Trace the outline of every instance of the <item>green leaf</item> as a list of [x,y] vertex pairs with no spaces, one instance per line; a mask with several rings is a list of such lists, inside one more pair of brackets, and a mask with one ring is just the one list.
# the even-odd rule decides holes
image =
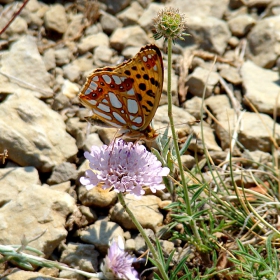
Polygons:
[[189,135],[180,151],[180,155],[184,155],[188,148],[190,144],[193,137],[193,133]]
[[174,171],[174,162],[172,157],[170,153],[171,152],[168,152],[167,157],[167,166],[170,170],[172,174]]
[[157,159],[161,162],[162,166],[165,166],[166,164],[164,160],[158,150],[157,150],[153,148],[151,148],[151,152],[157,157]]

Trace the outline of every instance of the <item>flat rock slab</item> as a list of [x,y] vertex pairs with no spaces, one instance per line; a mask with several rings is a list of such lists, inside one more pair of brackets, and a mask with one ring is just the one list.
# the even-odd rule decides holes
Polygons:
[[245,99],[244,101],[248,106],[250,101],[260,113],[267,113],[272,115],[276,105],[277,111],[277,115],[280,116],[280,100],[279,96],[280,88],[280,83],[279,76],[278,72],[261,68],[252,62],[247,60],[243,65],[241,69],[241,73],[243,78],[243,86],[245,90],[245,96],[249,101],[249,102]]
[[[24,235],[27,240],[31,240],[38,236],[39,238],[31,242],[30,246],[40,250],[44,253],[46,257],[50,256],[54,250],[67,235],[67,230],[65,229],[66,217],[74,211],[75,200],[69,194],[36,184],[34,183],[39,177],[34,168],[30,167],[29,169],[25,168],[7,168],[0,171],[1,185],[1,190],[4,191],[2,195],[13,193],[5,203],[0,209],[0,218],[1,222],[0,229],[0,244],[5,245],[20,245]],[[28,183],[23,183],[23,179],[27,179]]]
[[10,95],[5,101],[0,104],[0,150],[8,149],[9,158],[21,166],[33,166],[42,172],[50,172],[54,166],[68,160],[76,155],[78,150],[75,143],[75,139],[70,136],[66,131],[66,126],[60,114],[52,110],[43,102],[31,95],[19,94]]
[[[42,57],[39,52],[36,43],[36,39],[31,36],[25,36],[13,44],[9,52],[4,54],[1,59],[1,66],[0,71],[10,76],[16,78],[9,80],[6,78],[1,81],[1,85],[0,92],[3,93],[7,92],[9,93],[13,93],[19,88],[18,84],[20,84],[22,87],[37,88],[30,93],[39,98],[47,98],[52,96],[53,92],[50,87],[51,77],[47,70]],[[26,85],[29,84],[30,86]]]

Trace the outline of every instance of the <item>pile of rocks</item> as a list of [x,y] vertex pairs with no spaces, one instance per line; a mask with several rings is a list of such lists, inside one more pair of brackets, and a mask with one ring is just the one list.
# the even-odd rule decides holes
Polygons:
[[[178,8],[186,15],[189,36],[183,41],[178,41],[173,50],[172,88],[175,122],[178,126],[180,138],[185,138],[193,129],[196,138],[187,154],[183,156],[184,164],[190,169],[195,163],[193,150],[203,159],[203,147],[201,139],[201,124],[190,126],[186,124],[201,118],[201,107],[205,108],[202,121],[205,145],[216,164],[226,160],[232,135],[236,134],[239,144],[234,151],[234,156],[251,159],[257,162],[269,163],[272,159],[271,148],[280,144],[280,126],[275,120],[280,114],[278,60],[280,49],[280,1],[202,0],[173,0],[160,3],[149,0],[105,0],[98,2],[68,2],[48,4],[34,0],[30,0],[0,38],[0,154],[6,149],[9,156],[6,162],[0,165],[0,206],[1,223],[0,232],[0,244],[20,244],[23,234],[30,240],[46,231],[41,237],[30,244],[43,252],[48,259],[57,248],[60,253],[58,260],[76,268],[91,272],[98,271],[99,264],[108,249],[108,241],[114,236],[123,235],[128,250],[141,254],[145,249],[144,242],[118,203],[115,192],[87,191],[77,183],[78,175],[88,167],[81,154],[92,146],[110,142],[116,130],[90,127],[84,119],[91,112],[80,105],[77,96],[88,74],[95,68],[116,64],[135,55],[143,45],[156,42],[152,39],[153,19],[160,10],[167,6]],[[167,195],[156,196],[148,194],[139,201],[127,195],[131,207],[140,222],[153,235],[163,224]],[[0,31],[23,3],[0,0]],[[156,129],[168,125],[166,89],[166,79],[161,100],[154,120]],[[70,272],[43,269],[38,273],[18,271],[12,279],[26,279],[44,274],[67,278],[73,277]],[[169,255],[176,243],[162,240],[163,251]],[[167,65],[164,41],[160,40],[155,43],[162,49],[165,67]],[[84,276],[75,275],[75,279],[84,279]]]

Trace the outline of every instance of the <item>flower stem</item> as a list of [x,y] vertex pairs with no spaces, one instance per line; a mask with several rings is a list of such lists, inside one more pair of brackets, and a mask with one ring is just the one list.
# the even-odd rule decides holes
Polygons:
[[[174,146],[177,158],[179,169],[181,175],[181,179],[183,188],[184,196],[184,200],[186,204],[186,208],[188,216],[192,216],[192,211],[189,197],[188,190],[184,174],[184,171],[180,155],[178,143],[178,138],[175,130],[173,117],[172,112],[172,103],[171,82],[171,77],[172,55],[172,38],[169,37],[167,40],[168,44],[168,64],[167,68],[168,72],[167,81],[167,85],[168,107],[168,115],[170,122],[171,129],[173,140],[174,138]],[[201,239],[196,226],[195,222],[192,220],[190,220],[190,225],[192,229],[194,235],[196,239],[200,246],[202,244]]]
[[161,276],[163,280],[167,280],[169,279],[165,271],[164,266],[160,261],[160,259],[157,252],[156,253],[155,247],[151,242],[140,223],[138,221],[135,217],[131,210],[128,208],[126,204],[122,193],[118,193],[118,197],[119,201],[123,207],[130,217],[132,221],[137,228],[144,239],[148,247],[151,252],[155,262],[157,263],[157,268],[159,269]]

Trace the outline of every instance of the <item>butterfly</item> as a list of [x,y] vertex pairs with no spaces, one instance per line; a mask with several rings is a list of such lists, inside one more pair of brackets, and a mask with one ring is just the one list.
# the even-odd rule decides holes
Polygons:
[[150,125],[159,104],[162,91],[164,73],[162,57],[160,50],[156,45],[150,44],[141,48],[139,52],[132,58],[115,67],[109,67],[99,68],[95,70],[88,76],[87,80],[78,96],[81,103],[86,107],[92,109],[93,116],[86,118],[90,123],[101,126],[119,128],[122,136],[126,136],[134,139],[140,138],[148,140],[154,140],[158,135]]

